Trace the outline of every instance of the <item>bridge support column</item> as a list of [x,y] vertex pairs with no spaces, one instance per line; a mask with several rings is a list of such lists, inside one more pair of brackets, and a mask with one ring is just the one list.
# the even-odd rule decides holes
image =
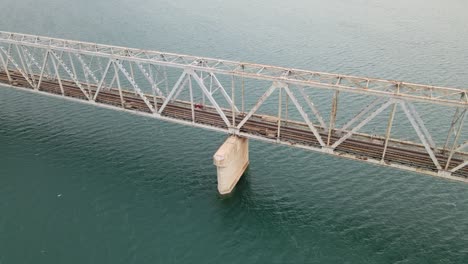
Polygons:
[[232,135],[225,141],[213,156],[214,164],[217,168],[218,192],[223,195],[231,193],[234,188],[248,166],[249,164],[248,139]]

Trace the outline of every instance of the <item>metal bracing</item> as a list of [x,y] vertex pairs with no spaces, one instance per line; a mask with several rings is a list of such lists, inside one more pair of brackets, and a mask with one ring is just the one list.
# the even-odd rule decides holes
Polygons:
[[32,81],[29,77],[27,73],[24,72],[24,71],[16,62],[3,47],[0,47],[0,51],[3,52],[6,57],[7,64],[6,68],[8,66],[8,62],[10,62],[13,64],[17,71],[21,73],[21,74],[27,81],[31,86],[33,89],[35,86],[32,82]]
[[381,160],[384,161],[390,138],[391,130],[392,130],[393,122],[396,110],[397,104],[394,102],[393,104],[392,111],[391,111],[387,126],[387,129],[385,138],[384,149],[383,151]]
[[457,147],[457,143],[461,135],[462,130],[464,121],[466,116],[467,109],[465,109],[461,112],[458,123],[458,127],[455,132],[455,137],[453,141],[452,148],[451,148],[449,156],[446,163],[445,170],[448,170],[451,160],[455,152]]
[[31,54],[27,48],[23,46],[22,47],[22,48],[24,52],[29,59],[29,60],[32,64],[33,65],[40,71],[42,70],[42,68],[36,59],[33,54]]
[[156,92],[159,96],[163,97],[163,93],[161,91],[153,78],[144,68],[141,64],[142,63],[136,63],[138,67],[143,74],[144,76],[151,85],[153,92]]
[[453,173],[456,172],[461,169],[467,166],[468,164],[468,160],[466,161],[465,161],[459,165],[449,171]]
[[57,76],[57,80],[59,84],[62,96],[65,96],[65,94],[62,82],[60,76],[56,63],[55,59],[50,60],[52,61],[53,66],[55,73],[56,78]]
[[[468,110],[467,89],[448,88],[292,69],[265,65],[238,62],[143,50],[11,33],[0,32],[0,85],[25,88],[34,92],[51,94],[93,105],[133,112],[154,118],[297,147],[392,167],[403,168],[443,177],[458,177],[466,175],[465,179],[468,183],[468,143],[463,125],[463,120]],[[421,109],[431,109],[430,105],[444,105],[456,110],[453,119],[446,129],[433,119],[447,117],[443,113],[427,113],[421,116],[413,105],[414,102],[425,102]],[[399,120],[394,117],[399,106],[403,109],[419,139],[414,142],[396,136],[402,131],[396,130]],[[371,128],[369,123],[384,111],[390,108],[389,116],[385,118],[386,130],[375,135],[361,131],[364,126]],[[319,93],[325,89],[334,91],[330,115],[325,116],[319,100],[331,93]],[[426,124],[433,133],[442,128],[449,133],[445,144],[438,146],[433,138],[438,138],[427,129]],[[364,97],[344,104],[341,99],[357,93]],[[343,120],[349,110],[359,110],[357,114],[349,119]],[[278,100],[270,100],[265,103],[278,90]],[[373,99],[368,105],[359,105],[369,97]],[[428,115],[432,123],[423,123]],[[375,124],[378,129],[382,128],[382,124]],[[403,149],[406,154],[400,158]],[[341,128],[334,124],[344,124]]]
[[273,83],[267,91],[260,97],[256,103],[244,118],[237,126],[237,129],[240,129],[252,116],[260,107],[264,102],[273,92],[273,91],[279,87],[282,87],[282,85],[278,85],[277,83]]
[[291,100],[296,107],[299,112],[306,123],[310,129],[311,130],[321,146],[325,148],[325,144],[322,139],[317,129],[312,123],[308,117],[308,116],[300,105],[295,96],[289,88],[290,87],[285,86],[284,89]]
[[322,127],[327,130],[327,126],[322,116],[319,111],[314,104],[311,99],[305,92],[303,88],[299,86],[298,89],[305,101],[308,106],[312,111]]
[[49,49],[49,53],[52,54],[52,55],[67,73],[72,80],[74,81],[77,86],[82,92],[87,99],[90,100],[92,99],[90,95],[85,91],[77,77],[73,75],[73,74],[60,57],[54,51],[50,50]]
[[283,86],[279,86],[278,89],[279,94],[278,97],[278,106],[277,125],[277,130],[276,141],[279,142],[281,141],[281,133],[282,115],[282,108],[283,110],[282,103],[283,99],[282,92],[284,87]]
[[36,83],[34,71],[32,69],[32,63],[29,59],[25,52],[25,47],[21,46],[21,50],[19,46],[16,46],[17,48],[18,55],[21,60],[23,67],[25,70],[29,75],[34,86],[35,87],[36,87]]
[[[131,84],[135,91],[141,98],[148,107],[152,113],[157,113],[147,98],[143,93],[136,82],[135,81],[134,77],[131,76],[125,68],[118,60],[114,60],[115,65],[117,65],[117,66]],[[111,60],[109,60],[109,62],[103,75],[102,80],[100,85],[102,85],[102,83],[105,77],[110,66]]]
[[7,65],[6,61],[3,56],[2,52],[0,52],[0,62],[2,63],[2,67],[7,76],[9,83],[13,82],[12,81],[12,79]]
[[120,80],[118,67],[117,66],[113,60],[112,63],[115,75],[118,88],[119,96],[122,108],[125,108],[125,102],[123,96]]
[[[331,141],[331,137],[333,130],[335,127],[337,113],[338,107],[338,100],[339,92],[340,91],[336,90],[333,96],[332,103],[332,107],[330,117],[330,122],[328,128],[327,146],[329,146]],[[337,83],[340,83],[338,82],[342,79],[338,79]]]
[[376,110],[352,129],[332,145],[331,148],[334,149],[346,140],[348,139],[355,133],[365,125],[368,123],[389,106],[393,103],[394,99],[389,100],[383,104]]
[[409,110],[424,134],[431,148],[435,149],[436,144],[432,138],[431,134],[430,134],[420,116],[416,110],[413,104],[412,104],[408,102],[407,105]]
[[359,77],[287,68],[281,67],[216,59],[169,53],[106,45],[23,34],[7,32],[0,32],[0,43],[7,44],[14,44],[45,49],[90,55],[102,58],[108,58],[166,66],[184,69],[188,68],[201,71],[273,81],[278,81],[283,83],[300,85],[308,88],[313,87],[344,91],[346,92],[397,98],[409,101],[422,101],[452,106],[468,108],[468,98],[466,89],[451,88],[394,81],[380,79]]
[[385,101],[385,98],[378,98],[374,100],[357,114],[338,130],[346,130],[350,127],[357,121],[363,117],[367,114],[373,109],[377,106]]
[[[216,91],[219,89],[221,93],[226,100],[229,104],[231,108],[234,108],[236,112],[239,112],[238,108],[235,105],[227,93],[224,87],[220,82],[216,76],[212,73],[211,72],[209,73],[212,79],[218,87],[215,91]],[[211,93],[214,94],[214,93],[215,92]]]
[[[109,70],[111,65],[114,62],[110,59],[109,59],[108,63],[105,69],[101,79],[98,83],[97,81],[97,88],[93,98],[93,101],[96,101],[96,99],[101,89],[104,87],[105,83],[105,79]],[[91,92],[90,95],[92,95]],[[133,86],[133,83],[132,84]]]
[[160,108],[158,113],[161,114],[169,103],[171,101],[172,101],[174,96],[180,88],[182,84],[187,76],[187,72],[185,71],[184,71],[175,84],[168,95],[165,99],[161,107]]
[[190,72],[189,70],[189,76],[191,76],[197,83],[205,95],[214,107],[225,123],[228,128],[232,126],[225,114],[220,107],[216,101],[213,97],[211,93],[210,94],[202,79],[197,75],[195,71],[191,70]]
[[[99,80],[98,79],[93,72],[86,63],[80,54],[76,53],[74,53],[74,56],[77,58],[81,65],[87,81],[88,87],[88,89],[90,85],[88,80],[88,76],[92,76],[90,77],[95,81],[93,82],[97,85],[99,84]],[[72,61],[72,59],[70,56],[70,61]],[[76,71],[74,72],[76,73]],[[76,76],[76,74],[74,75]],[[74,69],[74,66],[73,67]]]
[[415,130],[418,136],[425,148],[431,159],[438,170],[442,169],[430,145],[421,128],[415,118],[412,112],[407,105],[407,103],[403,101],[399,101],[400,105],[405,113],[408,119]]
[[38,90],[39,90],[42,80],[44,76],[44,72],[46,71],[47,66],[47,62],[49,58],[50,54],[50,51],[46,49],[43,61],[43,63],[39,78],[37,86],[33,89]]

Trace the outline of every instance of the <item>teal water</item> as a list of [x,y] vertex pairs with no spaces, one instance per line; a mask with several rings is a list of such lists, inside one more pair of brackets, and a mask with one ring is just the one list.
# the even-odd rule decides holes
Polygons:
[[[215,171],[211,157],[224,139],[225,135],[8,89],[0,88],[0,263],[352,263],[468,263],[468,185],[331,157],[296,149],[250,141],[251,164],[232,196],[223,198],[217,195]],[[2,0],[1,30],[75,39],[120,45],[326,71],[461,87],[467,87],[468,2],[460,0],[436,1],[411,0],[251,1],[146,1]]]

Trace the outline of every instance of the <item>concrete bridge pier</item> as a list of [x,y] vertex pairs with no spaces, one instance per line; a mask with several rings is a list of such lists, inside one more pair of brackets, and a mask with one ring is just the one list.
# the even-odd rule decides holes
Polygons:
[[249,162],[248,140],[249,139],[232,135],[228,137],[226,141],[224,142],[213,156],[214,164],[217,168],[217,173],[218,189],[219,193],[223,195],[231,193],[234,188],[248,166]]

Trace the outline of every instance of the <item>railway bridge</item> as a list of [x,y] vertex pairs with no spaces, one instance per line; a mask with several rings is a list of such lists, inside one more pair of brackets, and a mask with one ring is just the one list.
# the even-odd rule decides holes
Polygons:
[[464,128],[464,121],[468,107],[468,89],[417,84],[397,81],[327,73],[154,51],[0,31],[0,87],[18,89],[145,116],[161,120],[222,132],[229,136],[212,158],[217,167],[218,189],[221,194],[230,193],[249,164],[248,151],[248,140],[253,139],[305,149],[348,159],[461,181],[468,182],[468,134]]

